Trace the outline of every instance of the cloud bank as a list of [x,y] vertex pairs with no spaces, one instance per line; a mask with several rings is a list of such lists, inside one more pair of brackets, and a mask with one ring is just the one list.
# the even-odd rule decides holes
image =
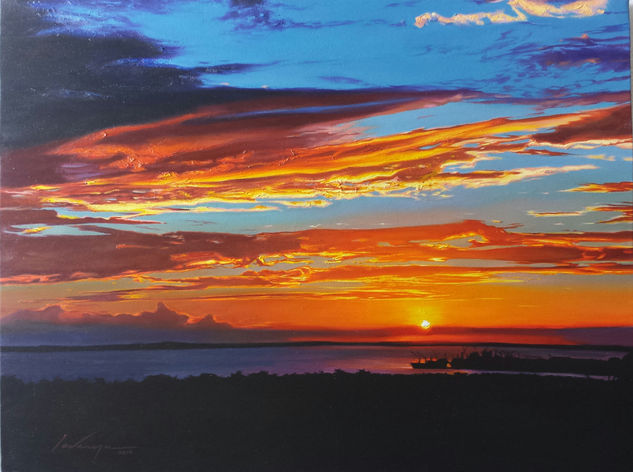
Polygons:
[[3,346],[61,345],[133,344],[164,342],[188,342],[229,343],[311,341],[319,340],[340,341],[379,341],[397,338],[411,342],[434,343],[450,340],[454,342],[500,342],[631,345],[633,328],[618,327],[558,329],[502,327],[470,327],[456,326],[434,327],[428,331],[423,331],[414,326],[404,326],[353,330],[320,328],[282,329],[269,329],[235,328],[227,323],[217,322],[211,314],[199,319],[174,311],[161,302],[154,311],[134,314],[98,314],[66,311],[58,305],[50,306],[37,310],[21,310],[3,318],[3,329],[0,335]]

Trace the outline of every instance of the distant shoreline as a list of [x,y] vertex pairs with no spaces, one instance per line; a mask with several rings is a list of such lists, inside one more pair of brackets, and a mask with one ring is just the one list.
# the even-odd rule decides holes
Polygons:
[[203,343],[169,342],[95,345],[79,345],[75,346],[63,345],[9,346],[0,346],[0,352],[54,352],[95,351],[180,350],[205,349],[234,349],[257,348],[310,347],[448,347],[466,347],[529,348],[543,348],[567,350],[583,350],[633,352],[633,346],[611,345],[576,345],[554,344],[529,344],[489,342],[467,343],[418,343],[396,342],[347,342],[325,341],[300,341],[302,342],[240,343]]

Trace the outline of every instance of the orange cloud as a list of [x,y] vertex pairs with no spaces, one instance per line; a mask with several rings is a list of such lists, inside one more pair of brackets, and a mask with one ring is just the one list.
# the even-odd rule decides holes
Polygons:
[[618,223],[633,222],[633,203],[627,202],[629,203],[614,204],[592,207],[591,210],[593,211],[608,212],[618,212],[622,215],[606,220],[599,223]]
[[[89,227],[100,235],[31,237],[7,233],[2,246],[4,283],[28,283],[130,276],[165,271],[184,271],[224,266],[241,267],[255,266],[270,267],[280,264],[305,264],[315,257],[327,264],[339,265],[347,261],[359,261],[359,267],[338,266],[327,272],[313,264],[284,271],[248,271],[236,277],[212,277],[205,280],[218,286],[279,286],[320,281],[321,274],[341,274],[341,280],[352,280],[350,271],[371,270],[372,265],[395,263],[409,263],[410,269],[394,267],[391,271],[417,271],[411,277],[420,277],[423,272],[433,276],[456,276],[491,273],[484,263],[467,268],[451,267],[447,272],[428,264],[440,264],[446,261],[496,261],[506,264],[551,264],[559,268],[582,263],[581,273],[590,273],[594,263],[627,261],[631,258],[631,248],[620,245],[631,240],[633,232],[521,233],[471,220],[448,224],[390,228],[337,230],[323,229],[250,235],[222,233],[179,232],[160,235]],[[617,267],[604,266],[605,270],[618,271]],[[496,273],[506,272],[502,267]],[[368,271],[364,277],[372,277]]]
[[460,13],[447,17],[434,13],[425,13],[416,17],[415,24],[418,28],[422,28],[430,22],[438,22],[444,25],[448,24],[465,25],[471,24],[484,25],[486,20],[491,23],[502,23],[523,22],[528,20],[528,16],[564,18],[569,17],[585,17],[603,14],[607,4],[607,0],[576,0],[558,6],[547,0],[510,0],[506,3],[512,10],[513,14],[509,14],[501,10],[468,14]]
[[[52,146],[17,152],[8,159],[24,174],[37,176],[39,163],[44,162],[47,174],[64,175],[64,169],[72,163],[73,173],[54,185],[3,188],[3,200],[17,206],[63,206],[81,211],[153,214],[195,207],[192,211],[266,211],[275,209],[271,202],[286,206],[326,206],[333,200],[375,195],[402,197],[444,192],[459,185],[471,188],[509,184],[527,179],[596,168],[591,165],[529,167],[506,170],[476,170],[468,172],[452,172],[449,167],[457,165],[464,169],[486,160],[496,153],[509,152],[531,153],[531,145],[546,143],[565,146],[596,145],[597,139],[604,143],[630,143],[631,134],[621,123],[631,108],[627,105],[576,113],[513,120],[502,118],[476,123],[369,138],[351,135],[332,125],[372,114],[367,110],[353,112],[344,107],[327,112],[308,111],[295,116],[277,108],[267,112],[230,114],[221,107],[211,107],[197,113],[154,123],[106,130]],[[399,108],[425,106],[434,100],[456,100],[459,95],[420,97],[399,98]],[[394,99],[372,113],[392,111]],[[224,210],[214,205],[217,201],[241,206]],[[248,208],[242,205],[258,202],[262,205]],[[46,166],[59,165],[54,173]],[[27,173],[26,166],[36,167]],[[553,132],[538,132],[553,128]]]
[[[496,282],[500,284],[517,281],[519,279],[503,279],[500,275],[578,275],[633,274],[633,269],[630,265],[615,263],[598,263],[586,265],[568,263],[552,266],[551,259],[557,255],[554,251],[545,249],[545,255],[520,262],[527,263],[548,263],[548,266],[467,266],[445,265],[440,266],[424,265],[344,265],[322,269],[305,266],[294,269],[247,271],[238,276],[221,276],[188,278],[171,280],[179,285],[157,285],[147,289],[117,292],[120,298],[133,298],[143,293],[147,296],[154,291],[169,293],[206,290],[213,288],[266,288],[268,292],[254,293],[261,298],[280,296],[307,298],[316,297],[320,299],[414,298],[418,299],[443,297],[446,286]],[[609,257],[623,260],[631,259],[631,250],[608,251]],[[336,288],[332,282],[360,284],[358,288]],[[297,292],[283,289],[296,288],[311,289],[305,284],[318,284],[311,287],[315,292]],[[98,293],[84,299],[99,300]],[[247,292],[241,292],[233,297],[245,296]],[[226,298],[227,294],[221,294],[220,298]],[[279,289],[280,293],[271,290]]]
[[601,193],[624,192],[629,192],[633,191],[633,181],[624,181],[620,182],[612,182],[599,184],[597,183],[589,183],[570,189],[564,191],[568,192],[582,192]]
[[540,217],[556,217],[577,216],[585,214],[589,212],[618,212],[623,215],[607,220],[598,222],[601,223],[620,223],[633,221],[633,204],[629,203],[621,203],[619,204],[611,204],[599,206],[593,206],[584,208],[583,210],[562,212],[564,211],[545,212],[527,211],[531,216]]

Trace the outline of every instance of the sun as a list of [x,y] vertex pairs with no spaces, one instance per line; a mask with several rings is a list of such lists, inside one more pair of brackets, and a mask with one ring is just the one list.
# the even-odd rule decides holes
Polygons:
[[423,329],[427,330],[431,328],[431,323],[427,320],[423,320],[420,325]]

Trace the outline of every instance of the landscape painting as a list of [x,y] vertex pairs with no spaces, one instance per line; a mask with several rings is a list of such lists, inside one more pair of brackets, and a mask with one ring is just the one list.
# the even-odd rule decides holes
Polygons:
[[627,0],[347,0],[343,1],[239,0],[1,0],[0,245],[1,469],[8,472],[123,471],[632,471],[633,467],[633,165],[629,6]]

